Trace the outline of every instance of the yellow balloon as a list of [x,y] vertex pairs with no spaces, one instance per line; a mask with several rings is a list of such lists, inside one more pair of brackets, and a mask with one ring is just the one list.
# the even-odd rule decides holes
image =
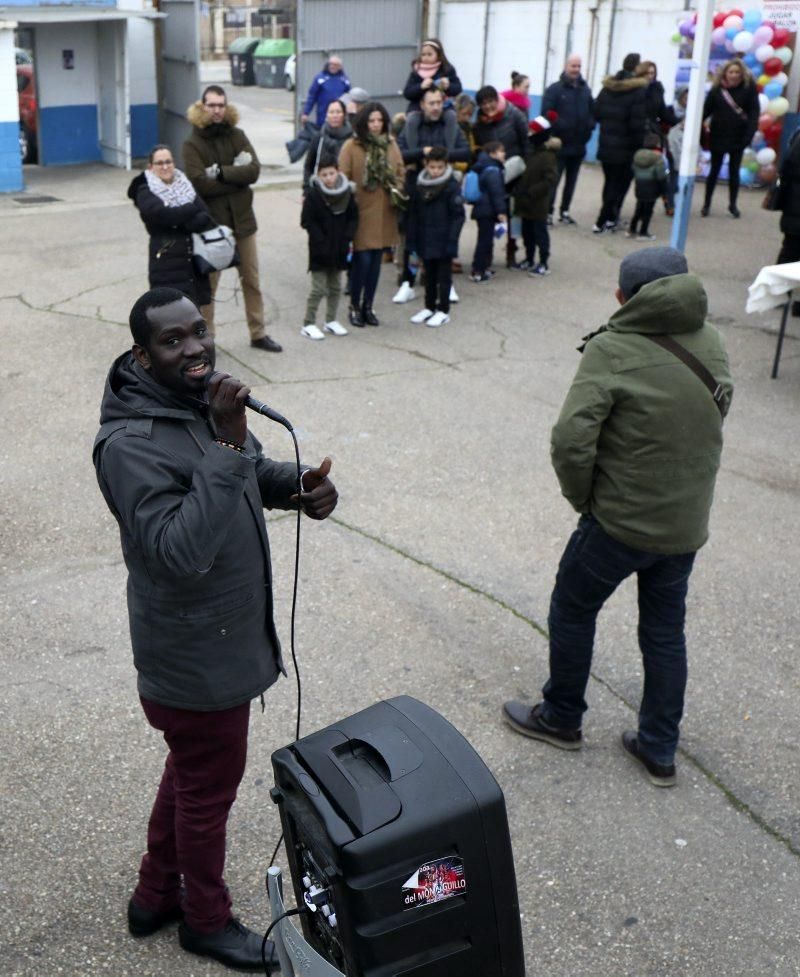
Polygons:
[[771,81],[771,77],[764,73],[758,78],[757,83],[763,87]]
[[770,101],[767,108],[767,113],[775,118],[779,118],[786,114],[789,108],[789,100],[782,96]]

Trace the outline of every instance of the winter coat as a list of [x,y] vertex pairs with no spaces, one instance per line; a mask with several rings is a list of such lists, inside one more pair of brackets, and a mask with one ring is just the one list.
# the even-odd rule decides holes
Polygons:
[[420,172],[411,197],[406,224],[406,250],[417,254],[421,260],[457,258],[459,236],[465,219],[464,202],[459,185],[452,174],[452,169],[449,165],[443,176],[432,182],[425,169]]
[[297,162],[306,155],[312,142],[315,140],[319,133],[320,129],[311,122],[306,122],[293,139],[288,140],[285,144],[286,149],[291,163]]
[[455,117],[455,113],[447,111],[436,121],[428,121],[422,112],[416,112],[408,117],[398,141],[404,162],[408,164],[421,164],[423,160],[423,148],[429,146],[445,147],[448,151],[448,162],[453,163],[459,162],[466,163],[470,160],[470,149],[464,134]]
[[520,110],[506,102],[501,118],[493,121],[479,113],[474,128],[476,143],[481,147],[492,141],[498,141],[502,143],[506,151],[507,159],[513,156],[525,156],[527,147],[528,129],[527,119]]
[[657,200],[665,190],[667,173],[663,154],[659,150],[640,148],[635,154],[633,160],[633,167],[635,182],[635,196],[638,201],[648,202]]
[[[366,162],[366,150],[355,137],[344,143],[339,159],[339,166],[344,175],[355,184],[359,218],[353,245],[354,251],[381,249],[395,246],[399,240],[397,213],[391,202],[389,193],[381,187],[369,191],[363,185]],[[395,175],[397,188],[403,189],[405,172],[401,155],[395,139],[390,138],[388,149],[389,160]]]
[[346,119],[342,126],[335,128],[329,127],[326,123],[315,137],[311,140],[304,165],[303,189],[307,189],[310,179],[317,169],[319,161],[325,157],[331,157],[338,161],[342,146],[347,139],[352,137],[352,128]]
[[701,283],[694,275],[683,274],[650,282],[613,314],[606,328],[589,340],[551,437],[551,458],[564,496],[579,513],[591,513],[611,537],[628,546],[651,553],[676,554],[697,551],[708,539],[708,520],[722,447],[722,417],[708,389],[681,360],[646,337],[651,334],[670,334],[700,360],[723,387],[725,412],[729,409],[733,390],[723,338],[705,319],[708,299]]
[[562,141],[561,157],[584,157],[586,152],[586,145],[591,137],[595,125],[594,112],[594,101],[589,87],[585,80],[580,76],[574,84],[563,72],[559,80],[546,88],[543,98],[541,110],[542,115],[554,110],[558,116],[552,127],[552,132]]
[[527,220],[545,221],[548,216],[552,192],[558,181],[558,161],[559,141],[551,138],[549,148],[544,145],[532,149],[526,160],[526,169],[515,185],[514,196],[514,211],[515,215]]
[[800,130],[796,130],[789,142],[782,161],[780,171],[779,208],[782,212],[780,223],[780,229],[782,233],[792,235],[800,235]]
[[594,102],[594,115],[600,126],[597,158],[605,164],[631,164],[634,153],[641,146],[646,127],[646,89],[649,81],[644,77],[633,77],[629,73],[621,71],[614,76],[609,76],[604,79],[601,90]]
[[[237,237],[248,237],[256,232],[257,225],[252,203],[254,194],[249,186],[259,179],[261,168],[256,152],[243,131],[236,126],[239,116],[235,106],[227,104],[223,123],[211,124],[201,102],[197,101],[188,109],[187,118],[194,128],[183,146],[184,170],[208,209],[215,222],[231,227]],[[251,155],[253,161],[244,165],[234,165],[233,160],[244,150]],[[205,169],[215,163],[220,166],[219,177],[212,178],[205,175]]]
[[308,233],[309,271],[346,270],[349,247],[358,226],[358,209],[355,200],[355,188],[341,172],[335,190],[328,190],[316,176],[312,176],[308,191],[305,196],[301,216],[301,225]]
[[520,110],[527,120],[530,113],[531,102],[530,97],[512,88],[499,93],[505,100]]
[[157,383],[126,351],[112,364],[103,395],[99,431],[92,451],[98,482],[107,504],[119,524],[123,555],[128,571],[127,594],[131,641],[141,697],[172,708],[206,711],[221,711],[252,700],[273,684],[283,667],[274,623],[269,544],[262,508],[290,509],[296,483],[296,466],[264,459],[258,442],[249,431],[244,454],[214,443],[215,433],[200,403],[180,397]]
[[480,199],[473,205],[472,216],[473,220],[485,219],[489,218],[496,220],[499,214],[507,214],[507,199],[503,176],[503,164],[481,151],[472,170],[478,173],[481,192]]
[[[462,92],[462,84],[454,68],[451,64],[445,69],[439,68],[433,78],[434,83],[443,93],[445,100],[452,99]],[[423,77],[418,73],[415,66],[409,75],[403,90],[403,96],[408,102],[406,109],[406,114],[420,110],[420,102],[425,89],[422,88]],[[443,88],[437,83],[445,77],[449,83],[447,88]]]
[[341,98],[351,87],[350,80],[343,70],[335,73],[329,73],[327,63],[322,72],[315,77],[311,84],[301,113],[309,116],[314,105],[317,107],[316,120],[317,127],[323,127],[328,107],[331,102]]
[[196,272],[193,263],[192,233],[209,229],[215,225],[199,196],[192,202],[179,206],[167,206],[148,186],[145,174],[141,173],[130,182],[127,194],[137,208],[149,235],[148,279],[150,288],[164,286],[178,289],[198,306],[209,304],[211,300],[210,282],[207,275],[201,275]]
[[760,109],[756,84],[742,84],[726,90],[740,110],[745,114],[742,118],[728,103],[723,94],[722,86],[712,87],[706,96],[703,111],[704,120],[710,119],[710,150],[714,153],[725,153],[740,151],[749,145],[757,129]]
[[649,83],[645,91],[645,109],[648,129],[659,136],[663,140],[666,130],[677,124],[678,119],[672,106],[666,105],[664,85],[659,81],[655,80]]

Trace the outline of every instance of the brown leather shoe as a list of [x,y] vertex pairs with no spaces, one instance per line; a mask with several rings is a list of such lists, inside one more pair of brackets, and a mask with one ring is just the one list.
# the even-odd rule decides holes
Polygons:
[[264,335],[266,336],[251,340],[250,346],[265,351],[277,353],[282,352],[282,346],[272,339],[269,335]]

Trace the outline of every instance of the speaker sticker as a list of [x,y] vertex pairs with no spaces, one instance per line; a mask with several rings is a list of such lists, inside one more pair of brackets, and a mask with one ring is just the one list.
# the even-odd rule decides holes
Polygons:
[[465,894],[467,886],[462,858],[449,856],[425,863],[416,870],[402,886],[404,909],[407,910],[440,902],[454,896]]

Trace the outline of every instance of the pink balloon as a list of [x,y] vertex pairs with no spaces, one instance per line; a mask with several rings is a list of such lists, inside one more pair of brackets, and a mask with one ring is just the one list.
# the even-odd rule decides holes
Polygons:
[[773,31],[771,27],[762,23],[753,33],[753,49],[763,45],[770,44],[773,38]]
[[727,38],[726,33],[726,29],[723,27],[718,27],[713,30],[711,34],[712,43],[717,46],[724,46],[725,42]]

